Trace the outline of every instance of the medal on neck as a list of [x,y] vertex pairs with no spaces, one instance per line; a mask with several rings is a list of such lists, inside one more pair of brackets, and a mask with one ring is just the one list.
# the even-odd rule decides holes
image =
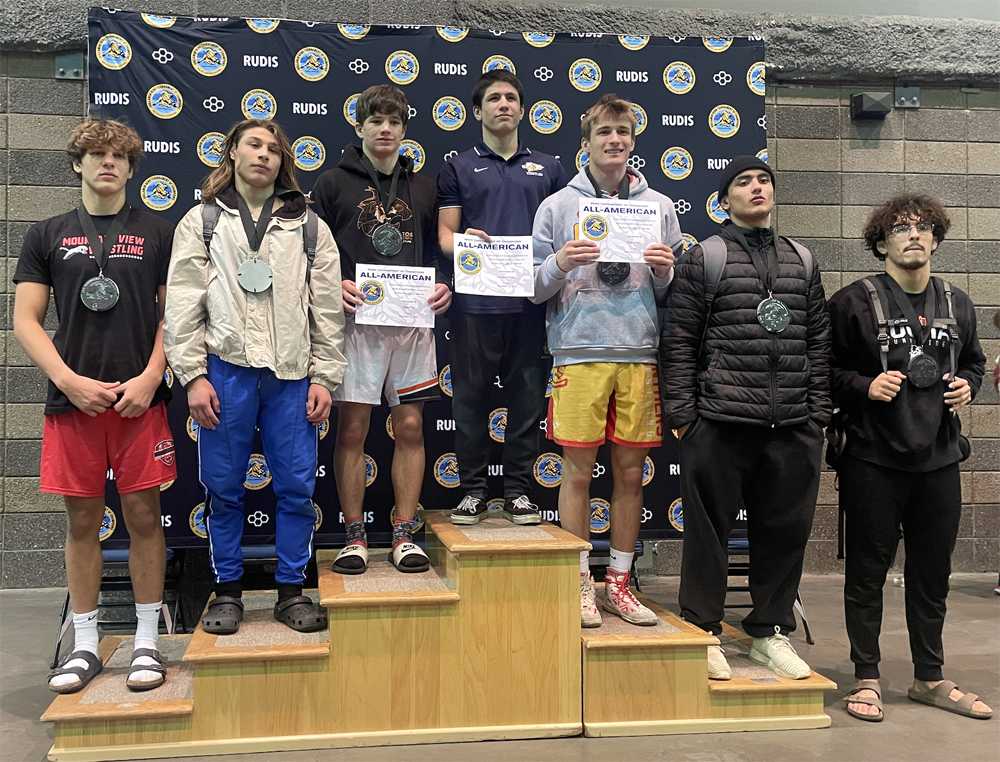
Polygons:
[[758,322],[768,333],[777,334],[782,332],[791,324],[791,311],[785,303],[773,295],[773,282],[778,269],[777,238],[773,239],[774,260],[772,263],[771,250],[767,243],[765,238],[761,238],[762,246],[755,253],[742,235],[744,247],[749,255],[763,287],[767,294],[758,304],[756,310],[756,318]]
[[768,296],[758,304],[756,314],[758,322],[767,331],[771,333],[780,333],[787,328],[791,320],[791,312],[785,303],[778,299],[769,291]]
[[126,223],[130,212],[130,207],[127,202],[114,218],[106,236],[102,239],[98,234],[91,216],[82,205],[78,209],[78,218],[98,268],[98,275],[85,281],[81,288],[80,299],[86,308],[95,312],[106,312],[115,307],[120,298],[120,291],[116,282],[104,274],[111,250],[116,243],[119,235]]
[[259,250],[273,211],[273,204],[277,194],[272,194],[265,202],[255,224],[249,208],[243,197],[237,193],[237,205],[251,252],[251,258],[241,263],[237,272],[237,280],[240,286],[249,293],[263,293],[272,287],[273,273],[270,265],[259,258]]
[[912,336],[906,373],[909,383],[920,389],[931,387],[941,381],[942,373],[937,359],[925,350],[924,346],[928,340],[936,309],[935,289],[933,282],[929,282],[925,290],[924,301],[924,309],[925,323],[922,323],[909,299],[895,280],[888,276],[884,276],[884,281],[897,306],[904,316],[910,327]]
[[[616,286],[627,280],[630,274],[630,262],[597,262],[597,273],[600,280],[607,285]],[[630,193],[630,185],[627,169],[618,188],[617,198],[621,200],[628,200]],[[592,174],[588,166],[584,170],[593,187],[597,198],[609,197],[609,194],[602,191]]]
[[941,377],[941,372],[937,360],[932,356],[923,351],[923,347],[913,344],[910,349],[907,371],[907,376],[910,383],[917,388],[927,388],[936,384]]
[[[402,249],[403,237],[399,228],[387,221],[377,226],[373,231],[371,235],[372,244],[378,254],[383,257],[389,258],[397,256]],[[373,164],[365,155],[363,162],[371,180],[385,216],[388,217],[390,208],[396,199],[398,183],[401,172],[401,168],[398,159],[393,170],[388,194],[383,194],[382,185]]]

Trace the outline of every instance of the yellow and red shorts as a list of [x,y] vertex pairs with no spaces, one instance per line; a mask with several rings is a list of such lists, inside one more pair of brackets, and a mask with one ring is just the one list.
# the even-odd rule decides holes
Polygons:
[[590,362],[555,367],[546,428],[548,437],[564,447],[596,447],[607,441],[627,447],[654,447],[662,444],[662,415],[657,368],[656,364]]

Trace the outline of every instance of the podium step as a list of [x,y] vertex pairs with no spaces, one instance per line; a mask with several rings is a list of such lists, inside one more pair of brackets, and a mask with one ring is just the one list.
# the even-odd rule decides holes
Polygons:
[[[299,633],[273,618],[273,607],[277,599],[276,591],[244,593],[244,617],[237,634],[220,636],[205,632],[200,620],[182,660],[189,665],[313,659],[327,657],[329,653],[329,634],[327,630],[311,633]],[[315,601],[319,598],[316,590],[303,591]]]
[[590,544],[553,525],[547,524],[520,526],[500,517],[491,516],[474,525],[455,525],[450,522],[450,511],[426,511],[425,520],[434,537],[446,550],[455,555],[551,552],[589,550]]
[[320,599],[322,605],[329,608],[349,608],[400,605],[410,606],[455,603],[459,600],[459,594],[432,568],[424,573],[405,573],[397,571],[387,558],[371,558],[367,572],[359,575],[345,575],[332,571],[330,567],[337,554],[335,550],[321,550],[317,553]]

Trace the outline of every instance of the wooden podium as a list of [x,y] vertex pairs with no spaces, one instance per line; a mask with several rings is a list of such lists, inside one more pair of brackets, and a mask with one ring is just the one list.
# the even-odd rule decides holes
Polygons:
[[718,641],[662,610],[658,627],[632,627],[606,613],[604,628],[580,630],[578,555],[588,544],[553,525],[520,527],[494,517],[468,528],[451,525],[447,513],[427,512],[427,546],[433,569],[423,574],[399,574],[385,561],[374,561],[365,575],[345,576],[329,572],[332,551],[319,551],[319,599],[330,615],[328,632],[297,634],[271,618],[274,594],[246,594],[244,624],[235,636],[212,636],[198,628],[193,635],[162,638],[160,646],[170,665],[167,684],[153,692],[132,694],[123,685],[131,648],[129,639],[110,637],[101,642],[106,668],[83,692],[55,698],[41,719],[56,724],[50,760],[117,760],[361,746],[594,735],[627,735],[829,726],[822,708],[822,692],[835,686],[817,674],[803,682],[758,675],[723,684],[707,683],[705,646]]

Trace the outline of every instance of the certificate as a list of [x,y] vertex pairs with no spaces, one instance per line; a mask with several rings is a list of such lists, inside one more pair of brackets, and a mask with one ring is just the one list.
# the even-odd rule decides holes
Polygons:
[[531,240],[531,236],[496,236],[487,242],[475,236],[456,234],[454,238],[454,259],[455,289],[457,293],[491,296],[530,297],[534,292],[534,273]]
[[651,244],[661,242],[661,210],[658,202],[584,198],[579,201],[579,239],[595,242],[601,251],[597,261],[644,263],[643,252]]
[[435,268],[359,264],[356,268],[356,284],[362,295],[362,304],[358,307],[355,319],[357,324],[391,326],[432,328],[434,324],[434,315],[428,302],[435,288]]

